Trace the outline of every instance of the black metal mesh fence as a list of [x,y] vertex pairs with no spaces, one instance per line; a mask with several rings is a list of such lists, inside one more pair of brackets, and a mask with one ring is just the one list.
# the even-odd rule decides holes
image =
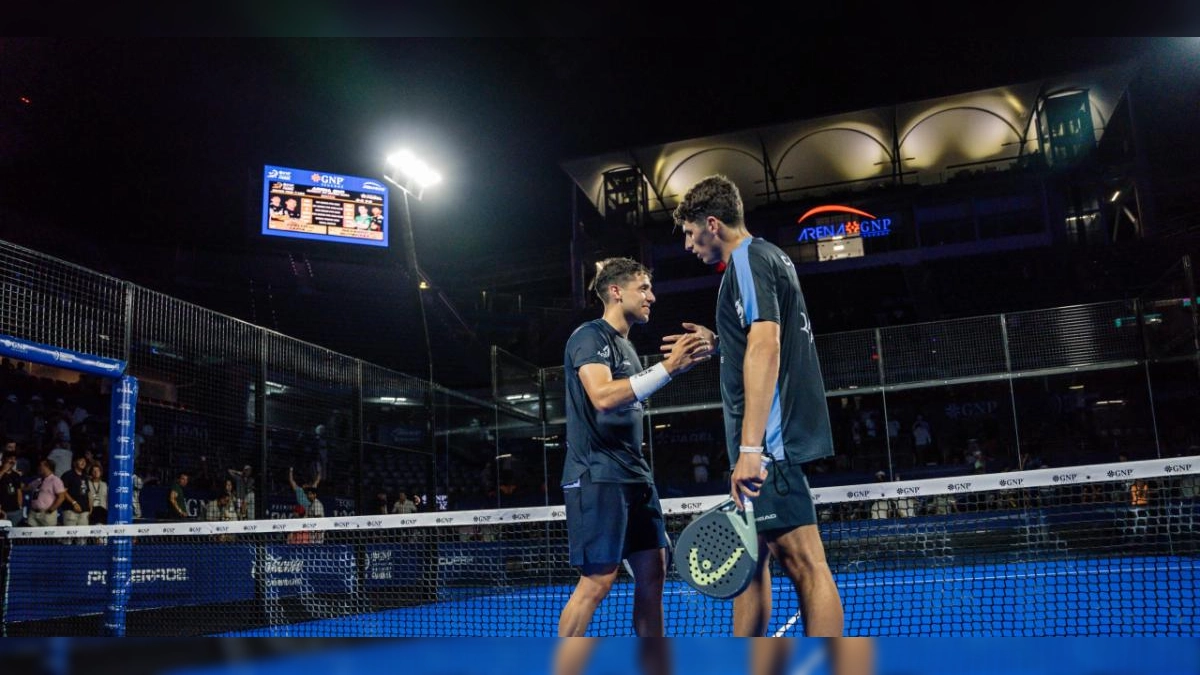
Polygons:
[[[401,491],[422,510],[527,506],[558,502],[557,480],[563,457],[563,367],[540,367],[494,348],[491,396],[473,397],[12,245],[0,244],[0,334],[127,361],[129,373],[142,381],[137,434],[140,518],[151,520],[166,516],[166,493],[179,471],[190,473],[188,510],[192,518],[205,519],[218,495],[232,486],[245,517],[292,517],[302,504],[294,488],[316,483],[327,515],[391,511]],[[814,485],[869,482],[876,471],[912,478],[1055,465],[1178,455],[1200,443],[1200,424],[1192,413],[1200,378],[1196,362],[1196,307],[1190,260],[1185,258],[1135,299],[816,336],[836,443],[835,458],[810,466]],[[726,467],[717,366],[715,359],[676,379],[647,402],[646,446],[664,497],[719,492]],[[26,463],[49,451],[57,418],[76,428],[72,449],[102,458],[107,444],[107,391],[95,377],[10,360],[0,371],[2,383],[34,421],[6,426],[6,436],[19,441]],[[662,356],[646,354],[647,366]]]

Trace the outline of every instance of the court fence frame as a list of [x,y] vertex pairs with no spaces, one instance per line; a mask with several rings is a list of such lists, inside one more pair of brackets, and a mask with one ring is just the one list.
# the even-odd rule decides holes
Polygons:
[[[139,422],[145,425],[134,436],[137,474],[160,483],[141,492],[145,520],[155,519],[154,505],[175,471],[184,470],[218,481],[230,470],[250,466],[258,480],[256,505],[248,517],[292,517],[287,470],[295,466],[298,483],[319,476],[329,516],[378,512],[371,491],[406,491],[424,498],[430,510],[559,504],[556,486],[564,449],[562,367],[539,367],[494,346],[491,392],[473,395],[342,354],[8,242],[0,242],[0,336],[120,361],[140,385]],[[951,392],[986,390],[989,421],[1001,429],[1003,461],[1021,469],[1038,451],[1020,389],[1033,382],[1115,376],[1133,392],[1119,407],[1137,410],[1136,433],[1118,439],[1133,459],[1171,456],[1200,441],[1200,421],[1179,418],[1177,410],[1200,400],[1200,332],[1192,260],[1186,255],[1137,296],[1114,301],[815,335],[831,410],[850,404],[879,412],[862,448],[852,446],[838,428],[837,453],[845,462],[827,467],[824,483],[856,483],[878,467],[891,477],[923,477],[911,449],[894,445],[908,434],[885,433],[899,420],[907,425],[915,411],[938,412]],[[706,446],[718,466],[723,456],[717,366],[715,362],[700,366],[647,401],[647,449],[659,480],[673,485],[665,496],[708,493],[712,487],[662,474],[682,447]],[[956,449],[942,453],[939,471],[963,471]],[[1116,458],[1110,448],[1103,457],[1065,457],[1057,464],[1092,463]],[[188,509],[201,517],[212,495],[198,491]],[[671,423],[685,430],[673,434],[657,428]],[[963,401],[961,414],[979,412]],[[662,356],[643,356],[647,366]]]

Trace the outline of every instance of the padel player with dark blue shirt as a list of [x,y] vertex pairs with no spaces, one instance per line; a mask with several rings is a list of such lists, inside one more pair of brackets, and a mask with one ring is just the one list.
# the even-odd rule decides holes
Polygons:
[[[834,454],[831,428],[812,328],[794,265],[788,255],[778,247],[747,232],[739,189],[723,176],[710,176],[693,185],[674,212],[674,223],[683,229],[686,249],[706,264],[725,263],[716,310],[717,333],[697,324],[683,323],[685,333],[663,337],[664,352],[687,335],[698,335],[715,343],[720,356],[720,383],[731,469],[731,494],[741,507],[743,497],[752,497],[760,544],[771,553],[760,556],[757,573],[748,588],[734,600],[734,633],[738,636],[762,636],[769,623],[772,603],[769,560],[776,557],[798,593],[805,632],[809,636],[837,637],[843,633],[843,610],[818,531],[812,496],[801,464]],[[763,464],[764,451],[774,462]]]
[[[689,335],[675,343],[662,361],[644,370],[628,335],[632,325],[647,323],[655,298],[651,290],[651,274],[644,265],[628,258],[612,258],[599,262],[592,287],[604,304],[603,317],[579,325],[567,341],[564,357],[567,450],[562,479],[571,564],[580,570],[580,580],[559,618],[558,635],[584,636],[597,607],[610,591],[623,560],[627,560],[635,580],[633,623],[637,636],[654,637],[664,635],[662,595],[668,544],[663,515],[647,459],[642,450],[644,401],[673,378],[710,357],[713,348],[702,335]],[[560,672],[571,670],[562,660],[570,657],[560,654]]]

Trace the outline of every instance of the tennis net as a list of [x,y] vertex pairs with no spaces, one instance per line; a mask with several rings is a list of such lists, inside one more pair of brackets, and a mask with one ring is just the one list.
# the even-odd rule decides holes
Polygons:
[[[289,636],[552,636],[578,575],[567,561],[567,537],[562,507],[280,520],[8,529],[1,540],[4,632],[9,636],[122,634],[133,636],[234,635]],[[1198,574],[1197,491],[1200,457],[1178,458],[814,489],[822,536],[845,609],[846,634],[876,636],[1196,636]],[[669,572],[664,599],[668,635],[729,636],[733,603],[702,596]],[[633,581],[625,571],[593,619],[592,635],[631,635]],[[803,635],[803,618],[790,582],[774,569],[775,599],[770,634]],[[724,499],[718,496],[663,500],[672,541],[693,518]]]

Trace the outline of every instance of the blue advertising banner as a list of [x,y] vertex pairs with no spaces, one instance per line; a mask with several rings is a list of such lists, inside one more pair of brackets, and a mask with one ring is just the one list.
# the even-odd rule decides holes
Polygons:
[[506,580],[506,562],[512,547],[504,542],[473,542],[439,545],[438,553],[437,569],[439,584],[494,584],[498,579]]
[[428,547],[420,544],[399,544],[397,545],[385,545],[367,546],[365,552],[364,583],[370,588],[408,585],[417,583],[421,580],[422,570],[428,567],[422,563],[428,561]]
[[[131,589],[127,610],[135,610],[247,600],[254,599],[253,546],[232,544],[178,545],[135,545],[128,575]],[[109,586],[111,550],[103,545],[17,546],[11,549],[9,594],[6,619],[15,622],[104,613],[111,597]]]
[[[320,545],[302,543],[298,544],[264,546],[260,575],[265,581],[265,593],[268,600],[311,594],[346,594],[355,592],[357,584],[356,561],[352,547],[344,545]],[[293,534],[319,535],[319,532],[301,532]]]

